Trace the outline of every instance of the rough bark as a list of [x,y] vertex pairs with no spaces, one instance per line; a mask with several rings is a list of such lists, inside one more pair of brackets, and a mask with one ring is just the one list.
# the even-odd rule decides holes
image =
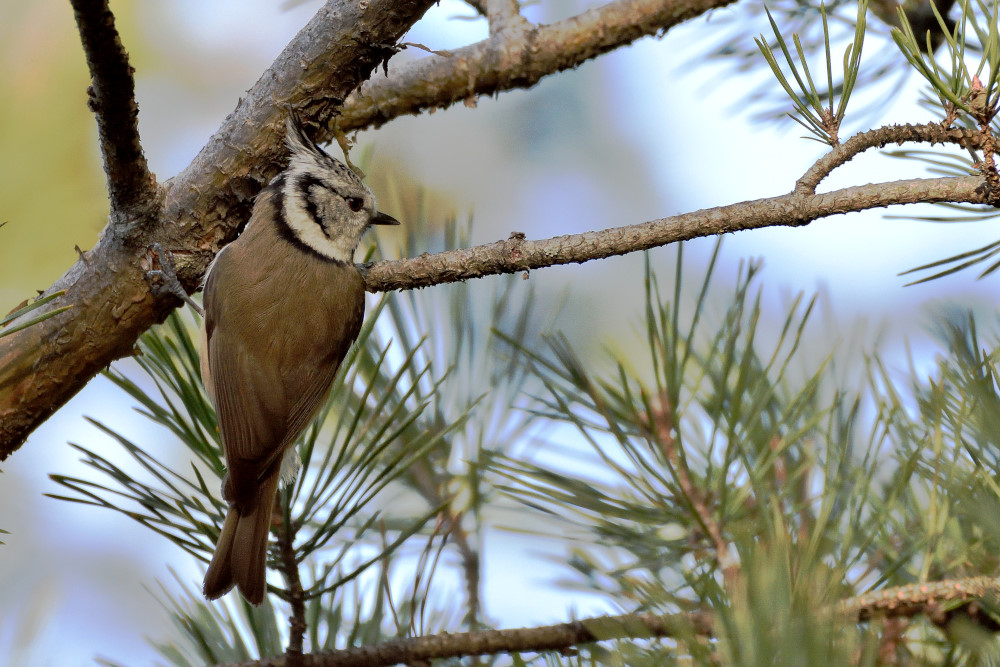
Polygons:
[[[314,125],[316,140],[327,141],[338,131],[331,119],[343,108],[339,130],[384,122],[390,117],[469,96],[468,81],[490,82],[472,89],[491,92],[533,85],[539,79],[655,32],[734,0],[619,0],[550,26],[529,27],[509,0],[493,2],[493,38],[504,42],[484,44],[474,59],[451,58],[433,71],[452,81],[451,67],[461,72],[462,85],[448,93],[439,81],[421,81],[419,70],[402,69],[409,88],[392,88],[402,100],[417,100],[430,86],[439,99],[407,104],[361,120],[344,99],[396,50],[393,45],[430,5],[429,0],[330,1],[306,26],[265,73],[191,164],[178,176],[159,186],[147,171],[136,131],[130,68],[105,0],[73,0],[94,80],[92,106],[98,118],[113,207],[101,239],[47,291],[69,290],[50,307],[72,306],[71,310],[0,341],[0,461],[21,446],[28,434],[112,361],[130,353],[139,335],[178,305],[176,297],[151,294],[145,272],[158,266],[147,248],[155,242],[172,253],[180,280],[188,291],[195,290],[212,258],[247,219],[254,195],[282,166],[281,128],[288,104]],[[108,109],[117,110],[123,125],[108,121]]]
[[[171,252],[182,284],[189,292],[195,290],[212,258],[248,218],[254,194],[283,167],[282,123],[289,106],[312,123],[316,139],[326,141],[342,130],[378,125],[398,115],[447,105],[470,96],[534,85],[539,79],[723,5],[733,0],[618,0],[549,26],[528,25],[510,0],[491,0],[483,5],[492,22],[491,38],[444,56],[429,57],[401,67],[387,78],[379,74],[355,95],[350,93],[396,50],[393,46],[430,5],[430,0],[330,0],[287,47],[183,173],[159,186],[148,172],[138,141],[127,60],[105,0],[73,0],[93,77],[92,107],[97,115],[112,205],[108,224],[95,248],[84,254],[48,291],[68,290],[48,308],[71,306],[70,310],[0,340],[0,461],[21,446],[28,434],[113,360],[130,354],[138,337],[180,303],[175,296],[155,296],[145,275],[158,264],[148,249],[154,242]],[[799,225],[827,215],[903,203],[934,201],[990,203],[996,200],[981,178],[929,179],[865,186],[817,195],[814,188],[829,172],[862,150],[893,141],[948,142],[979,149],[981,141],[975,133],[932,126],[885,128],[838,147],[806,173],[791,194],[642,223],[534,242],[514,233],[509,240],[474,248],[365,267],[369,291],[410,288],[618,255],[695,237],[774,225]]]
[[[148,246],[156,241],[174,254],[179,277],[188,290],[194,290],[217,250],[235,235],[240,224],[247,219],[253,196],[281,168],[283,124],[288,104],[303,117],[326,126],[345,97],[395,51],[392,46],[431,5],[432,0],[334,0],[326,4],[288,46],[245,97],[198,156],[182,173],[164,184],[155,198],[114,200],[110,220],[96,246],[81,257],[49,290],[68,290],[52,307],[72,304],[71,310],[0,340],[0,461],[18,448],[29,433],[114,359],[130,354],[139,335],[164,318],[180,302],[174,297],[156,298],[151,292],[144,272],[152,267]],[[104,157],[110,179],[118,180],[115,155]],[[106,88],[107,81],[94,82],[95,92]]]
[[827,216],[899,204],[935,202],[989,203],[982,177],[970,176],[959,178],[915,179],[851,187],[823,194],[791,194],[702,210],[638,224],[535,241],[516,233],[507,240],[472,248],[460,249],[403,260],[385,261],[365,267],[367,289],[373,292],[408,289],[571,263],[579,263],[639,251],[694,238],[773,226],[799,226]]
[[506,13],[503,0],[495,0],[494,5],[500,5],[491,16],[491,35],[488,39],[453,51],[447,56],[436,55],[411,62],[390,72],[389,77],[371,79],[347,99],[338,123],[344,131],[379,126],[400,115],[447,107],[455,103],[513,88],[529,88],[548,75],[578,66],[590,59],[646,36],[664,33],[673,26],[714,9],[731,4],[734,0],[618,0],[550,25],[536,26],[529,24],[518,15],[513,17]]

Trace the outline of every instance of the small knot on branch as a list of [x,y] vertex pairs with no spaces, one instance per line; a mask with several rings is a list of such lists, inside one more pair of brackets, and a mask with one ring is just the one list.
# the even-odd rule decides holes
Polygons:
[[519,263],[524,257],[523,247],[526,240],[526,235],[522,232],[512,232],[507,241],[504,242],[504,251],[508,259],[514,263]]

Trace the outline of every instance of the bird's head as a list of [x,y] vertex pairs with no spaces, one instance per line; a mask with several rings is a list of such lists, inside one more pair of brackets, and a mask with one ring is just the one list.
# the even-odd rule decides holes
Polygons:
[[351,169],[329,155],[305,135],[298,123],[290,116],[286,123],[286,143],[291,153],[288,166],[282,176],[282,211],[289,229],[301,243],[326,258],[342,262],[352,262],[355,251],[365,231],[372,225],[399,225],[397,220],[377,210],[374,196]]

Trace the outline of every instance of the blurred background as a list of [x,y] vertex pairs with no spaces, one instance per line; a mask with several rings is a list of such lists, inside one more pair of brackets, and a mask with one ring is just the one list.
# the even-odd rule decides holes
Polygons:
[[[355,155],[372,150],[368,171],[378,197],[378,175],[390,172],[420,183],[462,217],[473,216],[472,243],[498,240],[518,230],[535,239],[635,223],[692,210],[785,193],[824,149],[792,122],[765,120],[779,99],[757,96],[770,79],[761,59],[746,72],[734,58],[712,57],[712,50],[741,31],[744,42],[766,26],[746,23],[739,7],[726,9],[548,79],[533,88],[422,116],[400,118],[379,130],[359,134]],[[52,665],[90,664],[99,655],[127,664],[149,664],[155,655],[145,638],[168,640],[172,631],[157,598],[161,586],[176,591],[176,579],[196,586],[201,572],[188,555],[122,516],[42,497],[57,490],[48,473],[87,475],[69,441],[99,449],[106,438],[84,418],[92,416],[140,442],[158,457],[184,465],[187,454],[149,427],[107,380],[98,378],[33,435],[23,448],[2,465],[0,527],[10,532],[0,551],[0,663]],[[86,106],[87,71],[69,4],[62,0],[0,1],[0,222],[0,308],[5,312],[53,282],[97,237],[108,213],[94,121]],[[823,359],[835,348],[860,360],[865,353],[880,348],[890,365],[924,364],[936,353],[927,329],[940,316],[973,308],[993,323],[989,281],[976,282],[974,271],[910,288],[898,272],[996,240],[988,224],[931,224],[887,217],[878,211],[822,220],[802,229],[779,228],[731,235],[725,242],[717,283],[733,283],[741,259],[764,257],[764,299],[780,324],[784,307],[799,291],[822,293],[821,308],[808,333],[809,354]],[[156,0],[139,3],[120,0],[111,4],[136,71],[141,136],[152,170],[164,181],[186,165],[286,44],[321,4],[316,0],[286,6],[277,0]],[[532,272],[529,281],[544,309],[563,303],[555,324],[580,351],[629,350],[641,337],[643,256],[638,255]],[[561,552],[553,545],[499,531],[492,536],[504,558],[486,562],[485,605],[488,617],[503,626],[553,622],[596,610],[586,598],[555,586]],[[486,37],[487,24],[458,0],[442,0],[405,38],[437,50],[461,46]],[[920,83],[908,79],[887,100],[883,90],[869,91],[867,111],[849,118],[843,135],[883,123],[934,120],[916,104]],[[834,174],[825,189],[921,175],[922,167],[875,155],[857,159]],[[600,3],[548,0],[523,9],[532,22],[553,22]],[[686,268],[696,285],[715,240],[688,243]],[[665,278],[673,272],[674,249],[652,251],[653,263]],[[894,48],[875,25],[865,53]]]

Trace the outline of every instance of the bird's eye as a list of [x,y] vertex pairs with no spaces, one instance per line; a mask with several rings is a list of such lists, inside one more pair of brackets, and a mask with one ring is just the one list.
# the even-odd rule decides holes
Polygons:
[[346,200],[349,206],[352,211],[357,212],[361,210],[363,206],[363,199],[355,197],[351,197]]

